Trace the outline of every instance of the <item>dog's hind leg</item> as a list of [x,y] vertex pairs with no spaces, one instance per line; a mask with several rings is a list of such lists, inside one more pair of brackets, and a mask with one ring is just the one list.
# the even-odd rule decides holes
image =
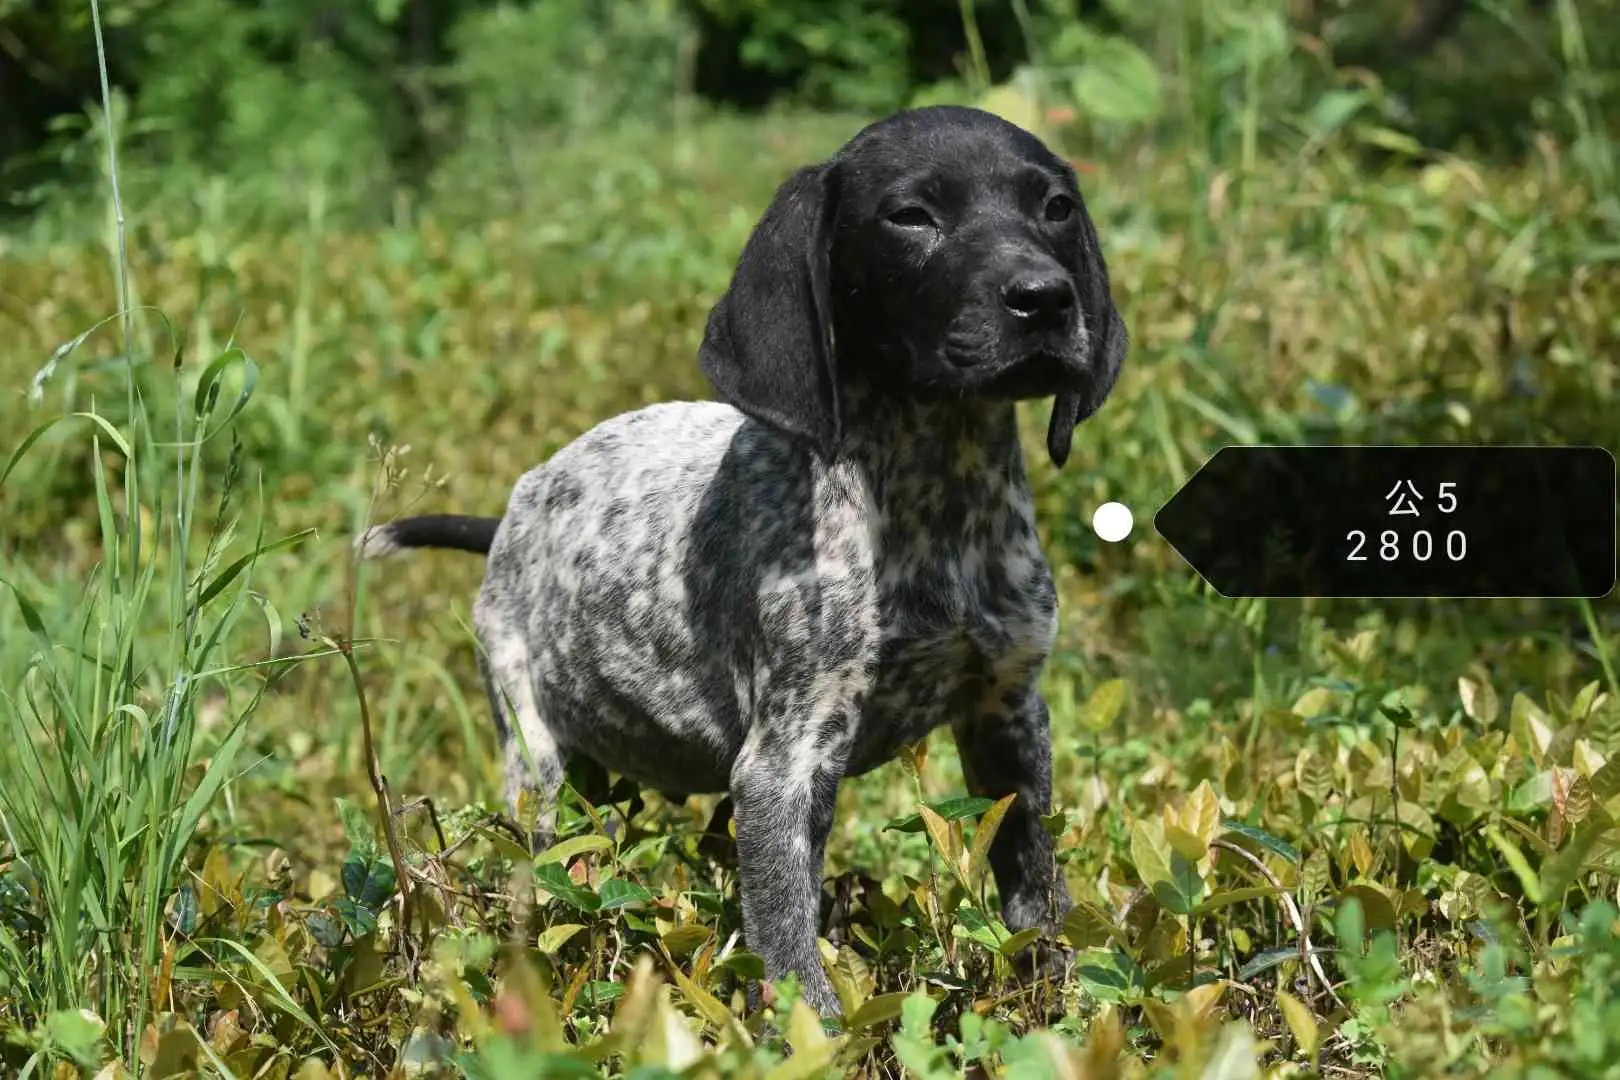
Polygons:
[[510,630],[501,619],[481,605],[474,613],[484,650],[479,652],[479,664],[484,678],[503,756],[506,799],[510,813],[521,822],[523,815],[523,795],[532,793],[539,807],[528,841],[535,854],[551,845],[555,836],[557,801],[564,774],[564,752],[551,728],[546,724],[537,699],[527,647],[520,635]]

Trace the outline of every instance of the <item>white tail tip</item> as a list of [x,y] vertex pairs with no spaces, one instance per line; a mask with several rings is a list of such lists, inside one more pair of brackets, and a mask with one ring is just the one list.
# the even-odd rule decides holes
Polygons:
[[404,549],[398,542],[390,525],[370,527],[354,541],[354,549],[362,559],[369,559],[386,557]]

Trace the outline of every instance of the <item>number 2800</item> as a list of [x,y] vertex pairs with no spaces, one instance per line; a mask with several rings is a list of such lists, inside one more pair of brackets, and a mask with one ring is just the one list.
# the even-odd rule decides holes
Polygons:
[[[1428,561],[1434,554],[1435,542],[1428,530],[1417,530],[1411,536],[1410,554],[1418,561]],[[1394,530],[1385,530],[1379,536],[1378,553],[1381,560],[1388,562],[1400,558],[1400,535]],[[1467,543],[1465,534],[1459,530],[1451,530],[1446,535],[1443,543],[1445,556],[1452,561],[1462,561],[1466,554]],[[1346,561],[1368,561],[1368,555],[1363,552],[1369,540],[1365,531],[1357,529],[1347,533],[1347,540],[1353,545]]]

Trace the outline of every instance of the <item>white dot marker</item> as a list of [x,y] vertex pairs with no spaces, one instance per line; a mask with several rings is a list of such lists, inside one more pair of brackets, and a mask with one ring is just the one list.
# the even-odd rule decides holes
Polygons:
[[1129,535],[1133,527],[1134,519],[1131,510],[1121,502],[1111,501],[1100,505],[1093,514],[1092,527],[1100,539],[1110,543],[1122,541]]

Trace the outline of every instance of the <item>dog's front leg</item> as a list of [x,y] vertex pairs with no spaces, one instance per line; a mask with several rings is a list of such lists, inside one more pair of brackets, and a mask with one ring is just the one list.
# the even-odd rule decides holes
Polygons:
[[816,942],[825,851],[847,750],[841,737],[824,742],[816,738],[817,725],[801,724],[784,714],[757,725],[730,773],[745,936],[748,947],[763,959],[766,978],[773,981],[794,973],[806,1002],[822,1016],[839,1016],[840,1006],[820,960]]
[[1040,693],[1032,688],[1010,712],[991,710],[955,718],[952,725],[967,788],[974,795],[995,799],[1017,794],[990,846],[989,860],[1001,899],[1004,922],[1015,932],[1036,926],[1055,931],[1072,903],[1056,863],[1053,840],[1039,819],[1051,811],[1051,753],[1048,709]]

